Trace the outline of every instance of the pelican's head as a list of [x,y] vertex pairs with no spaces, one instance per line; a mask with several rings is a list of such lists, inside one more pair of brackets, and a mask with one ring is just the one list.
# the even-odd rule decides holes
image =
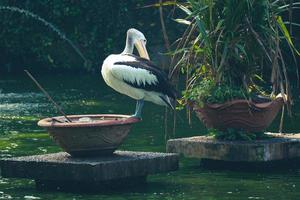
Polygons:
[[127,31],[127,37],[130,43],[134,44],[137,49],[140,56],[141,57],[148,59],[149,59],[149,56],[146,47],[146,43],[147,41],[143,33],[137,30],[137,29],[132,28]]

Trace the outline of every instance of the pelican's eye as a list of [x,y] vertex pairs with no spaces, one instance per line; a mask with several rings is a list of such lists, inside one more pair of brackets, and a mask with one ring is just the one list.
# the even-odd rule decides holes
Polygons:
[[143,40],[146,45],[147,41],[147,40],[145,39]]

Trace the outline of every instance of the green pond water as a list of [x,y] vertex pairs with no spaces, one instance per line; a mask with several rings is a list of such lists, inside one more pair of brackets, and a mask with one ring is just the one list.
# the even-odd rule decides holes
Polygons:
[[[180,163],[180,169],[175,172],[149,176],[147,185],[125,190],[83,194],[83,193],[35,191],[34,180],[10,179],[0,178],[0,199],[112,199],[117,200],[130,199],[206,199],[210,200],[225,199],[300,199],[300,166],[292,169],[269,170],[264,172],[239,172],[227,170],[209,170],[199,166],[199,161],[181,158]],[[49,137],[46,131],[36,125],[38,120],[45,117],[59,115],[43,95],[27,77],[19,75],[14,77],[0,77],[0,157],[6,157],[57,152],[61,150]],[[117,113],[124,114],[132,114],[135,107],[135,101],[125,96],[118,94],[106,86],[100,78],[95,76],[69,75],[67,73],[62,76],[40,75],[35,75],[38,80],[62,107],[67,114]],[[120,149],[142,151],[165,151],[166,138],[199,135],[206,133],[204,127],[193,117],[192,128],[186,123],[185,111],[180,111],[175,134],[170,131],[165,135],[164,118],[164,108],[147,102],[144,109],[143,121],[133,127],[127,139]],[[286,120],[285,126],[287,132],[296,132],[300,130],[299,117],[300,108],[295,107],[295,118]],[[278,124],[278,118],[268,130],[276,131]]]

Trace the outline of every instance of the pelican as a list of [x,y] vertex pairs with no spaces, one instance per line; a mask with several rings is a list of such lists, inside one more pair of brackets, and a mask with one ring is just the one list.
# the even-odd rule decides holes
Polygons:
[[[147,40],[142,32],[132,28],[127,31],[126,44],[124,51],[120,54],[110,54],[103,62],[101,73],[106,84],[118,92],[126,95],[136,100],[137,100],[135,112],[133,117],[141,118],[142,110],[145,101],[149,101],[159,105],[166,106],[174,109],[174,106],[176,97],[176,93],[174,89],[168,81],[166,74],[157,67],[154,63],[150,61],[146,47]],[[134,46],[136,47],[140,57],[133,55]]]

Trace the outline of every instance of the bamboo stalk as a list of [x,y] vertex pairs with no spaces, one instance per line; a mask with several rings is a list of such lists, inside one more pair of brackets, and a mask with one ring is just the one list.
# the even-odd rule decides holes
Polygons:
[[48,99],[55,107],[67,120],[67,122],[72,122],[70,118],[69,119],[65,113],[64,113],[62,109],[52,98],[48,93],[38,82],[31,74],[28,70],[24,70],[24,71],[33,81],[38,87],[45,95]]

